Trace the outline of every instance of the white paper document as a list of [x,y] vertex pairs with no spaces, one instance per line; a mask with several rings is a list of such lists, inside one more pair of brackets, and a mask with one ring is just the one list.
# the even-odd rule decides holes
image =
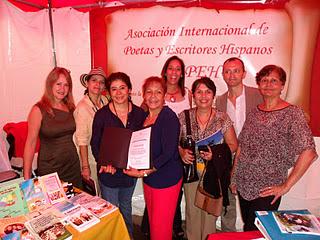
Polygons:
[[151,127],[150,127],[134,132],[133,131],[130,141],[128,156],[128,159],[127,168],[132,167],[130,168],[141,169],[149,169],[150,167],[150,143],[151,131]]

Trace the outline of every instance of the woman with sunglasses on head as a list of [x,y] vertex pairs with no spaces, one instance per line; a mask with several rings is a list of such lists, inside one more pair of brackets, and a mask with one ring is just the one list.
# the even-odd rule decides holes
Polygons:
[[[93,122],[91,144],[92,152],[97,162],[99,158],[100,146],[103,134],[105,128],[109,127],[120,128],[126,128],[134,131],[139,130],[143,127],[143,123],[146,117],[146,114],[143,109],[135,105],[131,102],[130,97],[132,86],[129,76],[126,74],[121,72],[112,73],[107,79],[106,86],[112,100],[105,106],[96,112]],[[119,208],[123,216],[130,235],[133,238],[132,207],[132,197],[136,183],[136,178],[127,175],[123,173],[122,169],[118,169],[111,165],[105,166],[98,164],[97,167],[101,193],[102,197]]]
[[91,176],[98,184],[96,165],[96,162],[92,154],[90,143],[91,138],[92,134],[92,124],[95,113],[109,102],[106,97],[101,94],[105,89],[106,74],[102,68],[98,67],[99,68],[94,68],[87,74],[82,74],[80,77],[80,81],[82,85],[86,88],[85,91],[84,96],[77,105],[77,106],[74,112],[74,116],[76,123],[76,131],[74,137],[75,142],[78,147],[79,154],[81,165],[81,173],[83,177],[88,180]]
[[55,67],[47,77],[45,85],[45,91],[40,101],[33,106],[28,117],[28,134],[25,146],[24,155],[24,163],[23,170],[25,179],[31,179],[31,168],[36,146],[37,139],[40,138],[40,146],[38,158],[37,171],[39,176],[45,175],[51,173],[57,172],[60,179],[66,182],[70,182],[77,187],[81,187],[80,163],[76,148],[73,142],[73,135],[76,129],[73,113],[75,107],[72,92],[72,81],[70,73],[67,69],[59,67]]

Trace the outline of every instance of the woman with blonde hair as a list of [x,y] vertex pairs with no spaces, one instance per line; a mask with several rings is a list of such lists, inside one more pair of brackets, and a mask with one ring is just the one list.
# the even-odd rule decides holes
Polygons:
[[67,69],[59,67],[55,67],[49,74],[46,80],[45,91],[40,101],[33,106],[28,117],[28,134],[24,151],[24,178],[27,179],[31,178],[31,167],[34,156],[37,139],[40,138],[40,146],[38,158],[37,171],[38,176],[45,175],[50,173],[57,172],[61,180],[73,183],[76,187],[81,187],[80,164],[76,148],[73,142],[73,134],[76,128],[73,113],[75,107],[72,92],[72,81],[70,73]]

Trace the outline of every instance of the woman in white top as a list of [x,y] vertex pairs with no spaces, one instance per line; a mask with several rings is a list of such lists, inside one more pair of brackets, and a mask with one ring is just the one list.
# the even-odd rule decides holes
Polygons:
[[173,57],[168,58],[163,67],[161,72],[161,76],[165,79],[167,87],[167,91],[165,97],[165,101],[166,105],[170,107],[177,115],[184,110],[192,107],[192,95],[189,89],[185,88],[185,65],[182,59],[176,56],[171,56]]
[[86,89],[83,97],[78,104],[74,112],[74,116],[76,124],[76,131],[74,137],[75,142],[78,147],[80,160],[81,164],[81,172],[82,176],[86,179],[90,179],[90,175],[97,183],[97,177],[96,162],[92,154],[90,143],[91,138],[92,134],[92,124],[95,113],[101,108],[109,102],[106,97],[101,94],[105,89],[106,74],[102,68],[98,67],[93,69],[87,74],[82,74],[80,77],[80,82]]

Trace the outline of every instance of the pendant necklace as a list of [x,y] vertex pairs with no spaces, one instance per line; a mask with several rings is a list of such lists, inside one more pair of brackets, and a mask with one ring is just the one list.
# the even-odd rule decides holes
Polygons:
[[[196,107],[196,113],[197,129],[197,133],[198,137],[200,140],[203,139],[210,121],[212,114],[213,110],[212,112],[212,107],[210,113],[208,120],[205,123],[201,122],[200,118],[198,117],[197,110],[198,110]],[[200,138],[198,130],[200,129],[201,131],[200,125],[201,123],[204,127],[205,125],[205,127],[201,133],[202,133],[201,136],[202,134],[201,138]]]
[[[93,107],[92,108],[94,112],[96,112],[100,109],[94,102],[91,98],[89,94],[87,94],[89,98],[89,99],[93,105]],[[104,103],[102,99],[100,97],[100,102],[103,107]]]
[[179,87],[177,91],[173,93],[167,93],[169,92],[165,93],[171,96],[170,99],[169,97],[170,102],[176,102],[176,98],[175,95],[180,91]]
[[[120,120],[122,123],[122,121],[118,114],[115,106],[114,101],[111,101],[116,115]],[[129,111],[130,102],[128,102],[127,116],[126,117],[125,122],[127,122]],[[123,123],[124,127],[125,126],[127,125]]]

